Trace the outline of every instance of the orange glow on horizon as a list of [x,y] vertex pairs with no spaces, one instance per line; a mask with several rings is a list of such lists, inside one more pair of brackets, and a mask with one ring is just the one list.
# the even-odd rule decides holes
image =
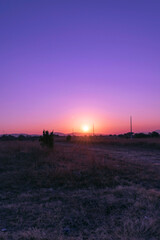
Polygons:
[[[2,126],[1,124],[0,134],[11,134],[15,133],[24,134],[42,134],[43,130],[48,130],[49,132],[53,131],[57,133],[72,134],[70,133],[80,134],[84,133],[88,134],[92,134],[93,128],[94,123],[94,134],[116,134],[125,133],[130,131],[130,114],[123,116],[118,114],[114,114],[110,112],[106,113],[105,110],[95,109],[90,108],[89,110],[84,107],[80,108],[72,109],[59,118],[52,114],[43,118],[34,117],[26,118],[14,119],[8,124],[6,121]],[[151,132],[159,129],[159,119],[155,120],[152,116],[147,118],[144,120],[141,115],[133,115],[133,133],[140,132]]]

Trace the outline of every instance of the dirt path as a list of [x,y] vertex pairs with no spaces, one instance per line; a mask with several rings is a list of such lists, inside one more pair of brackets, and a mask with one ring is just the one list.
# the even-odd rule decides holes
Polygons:
[[93,145],[88,144],[72,143],[67,144],[65,143],[60,143],[61,146],[62,144],[65,148],[65,152],[67,147],[69,152],[76,152],[76,149],[81,149],[81,155],[86,154],[86,152],[91,152],[89,153],[93,154],[93,152],[97,155],[101,155],[103,159],[109,157],[116,160],[122,161],[130,161],[134,163],[138,163],[149,164],[151,163],[156,166],[160,167],[160,150],[136,147],[122,146],[115,146],[107,145],[109,146],[97,145],[93,144]]
[[157,166],[160,166],[160,151],[155,149],[153,150],[147,149],[141,148],[143,149],[137,148],[126,147],[108,146],[104,147],[104,146],[93,146],[89,148],[91,151],[95,151],[96,153],[100,153],[106,155],[112,156],[112,158],[118,159],[122,161],[128,160],[130,161],[148,163],[152,163]]

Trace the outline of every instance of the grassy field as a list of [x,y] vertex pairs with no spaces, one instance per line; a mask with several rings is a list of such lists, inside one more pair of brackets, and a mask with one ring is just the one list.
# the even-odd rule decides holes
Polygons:
[[49,150],[41,147],[38,141],[22,141],[0,142],[0,240],[64,240],[62,239],[71,240],[93,239],[108,240],[156,240],[160,239],[160,139],[147,139],[141,140],[137,139],[97,138],[86,138],[74,138],[72,142],[68,143],[64,141],[60,138],[56,140],[54,150]]

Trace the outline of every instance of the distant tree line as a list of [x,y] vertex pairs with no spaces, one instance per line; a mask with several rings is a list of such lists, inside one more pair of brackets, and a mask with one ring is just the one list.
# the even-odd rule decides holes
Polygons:
[[28,141],[32,140],[32,141],[40,139],[39,138],[39,136],[35,136],[27,135],[27,136],[20,134],[22,135],[17,136],[17,137],[12,135],[8,135],[4,134],[5,135],[0,136],[0,140],[3,141],[18,141],[16,140],[23,141]]
[[[49,132],[44,130],[42,136],[22,135],[24,134],[22,134],[18,136],[9,135],[5,134],[1,136],[0,137],[0,141],[31,141],[39,140],[41,144],[41,145],[51,147],[55,146],[54,145],[54,137],[59,137],[59,135],[56,135],[52,133],[54,132],[49,133]],[[158,132],[154,131],[147,134],[148,133],[135,133],[131,132],[125,133],[124,134],[114,135],[111,134],[108,136],[112,137],[127,138],[156,138],[160,137],[160,135]],[[66,137],[66,141],[69,142],[71,141],[72,137],[71,135],[67,135]],[[100,135],[98,136],[105,137],[104,135]]]
[[160,134],[158,132],[154,131],[147,134],[145,133],[133,133],[129,132],[124,134],[119,134],[118,137],[125,138],[130,138],[132,136],[134,138],[150,138],[157,137],[155,138],[160,137]]

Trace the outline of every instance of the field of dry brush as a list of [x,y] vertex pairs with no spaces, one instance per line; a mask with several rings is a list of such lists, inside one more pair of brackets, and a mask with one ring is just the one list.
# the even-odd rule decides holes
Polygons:
[[160,141],[151,139],[149,140],[123,140],[111,139],[113,140],[97,139],[91,141],[87,138],[82,139],[76,139],[72,142],[58,141],[55,142],[55,148],[51,150],[41,147],[38,141],[22,141],[0,142],[0,240],[81,240],[85,239],[94,240],[156,240],[160,239]]

